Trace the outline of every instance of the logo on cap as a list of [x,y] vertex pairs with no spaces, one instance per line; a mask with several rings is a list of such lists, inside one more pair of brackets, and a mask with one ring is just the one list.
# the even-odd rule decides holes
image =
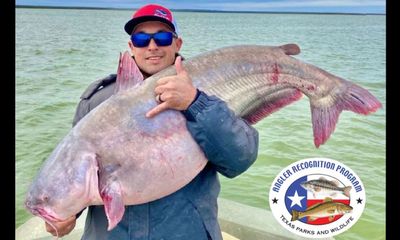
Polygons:
[[165,10],[160,9],[156,9],[154,15],[157,16],[163,17],[167,18],[167,12],[163,11]]

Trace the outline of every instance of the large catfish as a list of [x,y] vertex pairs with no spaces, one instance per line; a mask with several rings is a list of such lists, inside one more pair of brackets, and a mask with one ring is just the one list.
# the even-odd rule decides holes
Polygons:
[[[186,128],[186,120],[179,111],[171,110],[164,111],[153,118],[146,118],[144,114],[157,105],[153,91],[157,80],[163,77],[176,74],[174,65],[143,81],[142,75],[127,51],[120,59],[117,78],[116,93],[89,113],[70,131],[46,160],[27,193],[26,206],[33,214],[43,218],[46,222],[63,220],[77,213],[89,205],[104,205],[110,230],[120,221],[124,212],[124,205],[140,204],[161,198],[178,190],[191,181],[205,166],[207,159]],[[366,114],[376,111],[382,104],[365,89],[319,68],[290,56],[300,53],[299,47],[293,43],[277,47],[249,45],[227,47],[205,53],[184,61],[183,66],[187,71],[196,87],[210,95],[215,95],[223,99],[236,114],[253,124],[275,111],[297,100],[304,94],[310,99],[314,140],[316,147],[324,143],[333,132],[341,110],[349,110],[361,114]]]

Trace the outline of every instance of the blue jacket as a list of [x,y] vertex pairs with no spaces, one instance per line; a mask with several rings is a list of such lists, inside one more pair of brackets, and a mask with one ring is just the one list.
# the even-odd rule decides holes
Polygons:
[[[112,231],[107,231],[107,220],[103,206],[89,206],[88,213],[82,240],[97,240],[108,239],[123,240],[127,239],[144,240],[204,240],[208,239],[221,240],[222,236],[217,217],[217,200],[220,190],[220,185],[217,172],[227,177],[232,178],[244,172],[257,159],[258,145],[258,132],[245,121],[237,117],[227,106],[225,102],[214,96],[208,96],[204,92],[198,91],[197,97],[187,110],[182,112],[187,120],[187,126],[191,134],[204,152],[209,162],[203,170],[188,184],[176,192],[158,200],[143,204],[126,206],[124,216],[118,225]],[[111,75],[106,78],[97,81],[90,85],[81,97],[73,122],[74,125],[92,109],[112,95],[115,84],[116,75]]]

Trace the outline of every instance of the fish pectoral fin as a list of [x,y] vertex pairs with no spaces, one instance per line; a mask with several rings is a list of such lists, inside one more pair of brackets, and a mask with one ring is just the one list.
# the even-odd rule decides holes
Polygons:
[[106,214],[108,221],[108,228],[107,230],[109,231],[115,227],[120,221],[121,220],[125,210],[123,200],[121,187],[119,183],[120,182],[114,181],[107,185],[106,185],[100,193],[102,199],[104,204]]
[[329,222],[333,221],[334,217],[335,216],[329,216],[328,218]]

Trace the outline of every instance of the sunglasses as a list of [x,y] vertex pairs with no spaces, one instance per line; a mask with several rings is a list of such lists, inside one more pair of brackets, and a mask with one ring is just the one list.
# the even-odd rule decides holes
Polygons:
[[131,40],[134,46],[139,48],[146,47],[148,46],[152,38],[154,40],[158,47],[159,46],[168,46],[172,44],[172,42],[173,38],[178,36],[174,33],[170,32],[159,32],[150,34],[148,33],[139,32],[131,35]]

